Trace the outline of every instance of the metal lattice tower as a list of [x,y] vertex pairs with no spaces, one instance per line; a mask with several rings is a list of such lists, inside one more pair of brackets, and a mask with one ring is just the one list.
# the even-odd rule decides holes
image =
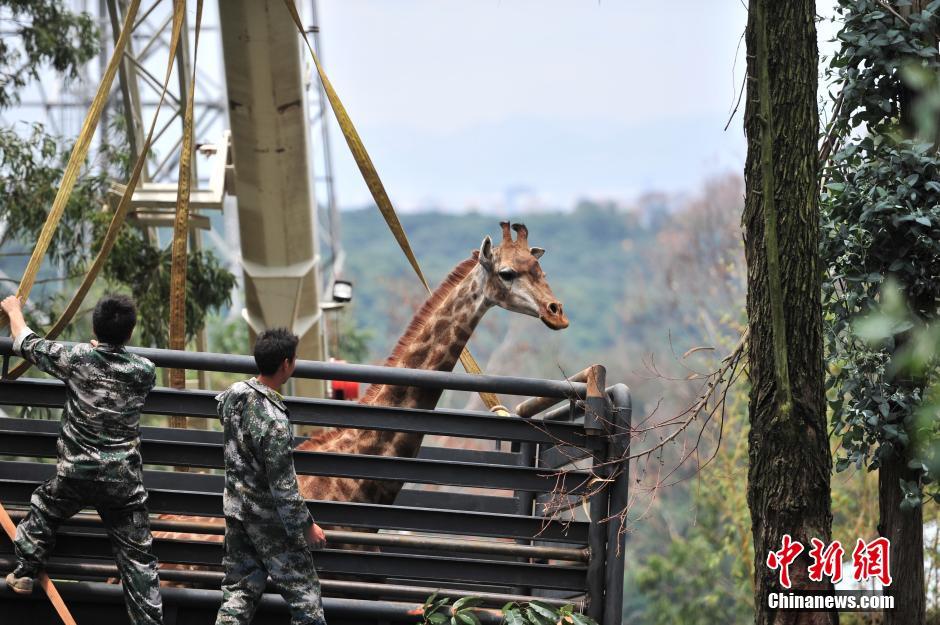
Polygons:
[[[326,99],[280,0],[244,0],[235,2],[205,5],[197,61],[190,247],[210,246],[242,280],[233,297],[232,316],[242,316],[254,334],[270,326],[287,326],[301,336],[300,357],[324,360],[326,344],[321,310],[322,268],[331,282],[342,265],[338,215],[333,187]],[[154,243],[165,246],[170,240],[176,197],[178,160],[182,136],[183,106],[191,86],[194,3],[190,3],[183,37],[146,166],[135,194],[127,222],[146,230]],[[136,158],[156,108],[166,67],[172,20],[172,3],[159,0],[143,1],[100,128],[120,124],[126,128],[131,158]],[[53,131],[65,137],[76,136],[124,19],[129,0],[72,0],[72,10],[88,12],[96,18],[101,32],[101,57],[84,68],[80,80],[67,84],[52,75],[45,76],[20,103],[28,117],[46,122]],[[323,197],[328,268],[320,257],[318,196]],[[316,49],[320,49],[316,0],[305,6]],[[295,391],[307,395],[323,395],[322,384],[304,381]],[[105,134],[99,130],[96,145],[105,146]],[[115,183],[112,195],[115,203],[122,188]],[[206,350],[204,335],[196,347]]]

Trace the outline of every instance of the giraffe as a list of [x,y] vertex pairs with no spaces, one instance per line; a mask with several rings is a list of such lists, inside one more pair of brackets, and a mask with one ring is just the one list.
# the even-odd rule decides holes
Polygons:
[[[554,295],[538,262],[546,250],[528,245],[528,229],[520,223],[501,222],[502,240],[497,247],[487,235],[478,250],[457,265],[416,313],[387,360],[384,366],[447,371],[452,370],[471,335],[486,312],[495,305],[513,312],[539,318],[550,329],[561,330],[569,325],[561,303]],[[318,434],[301,443],[296,450],[406,457],[416,457],[424,434],[351,429],[335,429]],[[402,482],[306,475],[297,477],[303,498],[362,503],[392,504],[403,486]],[[360,400],[359,404],[431,409],[435,407],[442,393],[439,389],[373,384]],[[156,537],[221,541],[220,535],[200,535],[172,532],[153,532]],[[225,519],[161,514],[159,518],[222,524]],[[517,232],[514,241],[511,231]]]

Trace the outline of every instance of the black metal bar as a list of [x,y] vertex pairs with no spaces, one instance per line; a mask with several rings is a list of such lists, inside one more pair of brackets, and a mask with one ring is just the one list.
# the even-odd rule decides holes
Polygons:
[[[418,623],[422,620],[420,603],[380,601],[333,597],[327,597],[322,600],[327,621],[342,621],[361,622],[365,619]],[[69,605],[91,603],[124,605],[123,588],[119,585],[96,582],[74,582],[57,586],[59,592]],[[221,603],[221,590],[161,587],[160,591],[163,598],[164,606],[173,605],[185,608],[202,608],[216,611]],[[5,592],[0,594],[0,604],[10,602],[17,606],[16,613],[23,619],[28,605],[37,605],[46,608],[48,602],[41,592],[25,596]],[[287,617],[288,610],[285,602],[279,595],[265,594],[258,603],[258,610],[261,614],[271,612]],[[484,625],[499,625],[503,619],[499,611],[480,609],[474,611]],[[87,622],[107,622],[101,620]]]
[[[510,556],[519,556],[577,562],[588,562],[588,554],[586,549],[566,547],[522,546],[511,543],[477,540],[442,539],[424,536],[420,537],[396,534],[326,530],[328,543],[397,547],[453,553],[488,554]],[[149,523],[153,532],[178,532],[213,535],[222,535],[226,527],[221,523],[198,522],[155,518]],[[63,527],[91,527],[103,530],[101,519],[96,514],[78,514],[65,521]],[[18,523],[27,516],[26,510],[9,510],[9,516]]]
[[[586,544],[588,540],[588,524],[584,522],[566,522],[513,515],[454,511],[429,508],[405,508],[384,505],[321,501],[308,501],[309,509],[319,524],[372,529],[400,530],[504,538],[529,538],[571,544]],[[144,471],[144,480],[149,496],[148,507],[152,513],[218,517],[222,515],[221,494],[223,476],[156,471]],[[55,466],[51,464],[0,461],[0,502],[28,504],[32,492],[40,483],[55,475]]]
[[[585,587],[585,567],[576,565],[555,566],[471,558],[369,552],[326,548],[316,552],[314,558],[318,571],[339,574],[391,577],[406,575],[410,578],[426,580],[443,580],[513,586],[529,583],[540,588],[583,591]],[[218,542],[166,539],[157,536],[153,543],[153,551],[161,563],[218,566],[222,564],[222,543]],[[105,535],[61,530],[57,534],[55,553],[64,556],[87,558],[112,558],[111,543]],[[5,536],[0,541],[0,552],[10,552],[13,546]]]
[[[543,443],[563,442],[583,446],[585,439],[583,429],[575,425],[562,423],[546,423],[514,417],[501,417],[483,412],[459,411],[441,409],[425,410],[377,406],[367,406],[341,401],[288,397],[286,401],[292,423],[317,426],[393,431],[485,439],[524,441]],[[215,392],[209,391],[157,388],[149,394],[142,411],[147,414],[176,415],[217,418]],[[64,384],[51,380],[27,379],[0,383],[0,404],[56,408],[63,406],[66,398]]]
[[[568,398],[574,396],[583,396],[586,385],[560,380],[556,381],[507,376],[474,375],[458,373],[365,365],[298,360],[293,377],[301,378],[331,380],[345,380],[383,384],[470,391],[481,391],[514,395]],[[249,356],[130,347],[129,351],[147,358],[160,367],[249,374],[253,375],[258,372],[253,358]],[[0,339],[0,354],[11,355],[13,340],[5,337]],[[74,343],[61,342],[66,346]]]
[[590,457],[590,453],[588,450],[572,446],[555,446],[542,450],[539,457],[539,466],[552,470],[561,468]]
[[[530,418],[543,411],[557,404],[562,398],[554,397],[532,397],[521,402],[515,407],[514,412],[520,416],[526,418]],[[591,366],[567,378],[567,383],[585,383]]]
[[[520,466],[530,468],[536,471],[540,471],[536,466],[536,449],[534,444],[529,442],[521,443],[520,455]],[[529,490],[518,489],[516,495],[519,499],[518,515],[532,516],[532,507],[534,499],[533,491]],[[590,479],[590,473],[582,473],[578,476],[584,484]]]
[[[380,479],[406,482],[539,492],[550,492],[558,486],[556,476],[535,468],[501,465],[484,465],[470,463],[381,456],[302,451],[294,451],[294,462],[298,475],[324,475],[348,478]],[[216,443],[186,442],[174,442],[173,429],[149,428],[142,437],[141,452],[148,464],[224,469],[220,432],[215,437]],[[49,432],[33,433],[9,430],[3,427],[9,419],[0,419],[0,454],[39,457],[55,457],[57,435]],[[591,475],[578,472],[565,472],[562,487],[573,494],[580,494],[584,490]]]
[[[590,499],[589,511],[590,515],[589,542],[591,557],[588,567],[587,578],[589,602],[588,615],[599,623],[604,619],[604,589],[606,566],[606,527],[603,523],[608,514],[609,492],[606,481],[594,486]],[[588,372],[588,394],[585,400],[585,430],[590,434],[603,433],[609,421],[609,412],[605,388],[605,369],[599,365],[593,365]],[[601,438],[592,438],[595,453],[592,471],[600,480],[604,480],[607,474],[607,469],[604,462],[606,458],[606,442]]]
[[583,418],[584,411],[583,406],[583,402],[576,400],[571,400],[565,405],[559,406],[542,414],[540,420],[547,423],[552,422],[556,423],[563,422],[574,423]]
[[517,498],[511,497],[492,496],[404,488],[399,493],[395,501],[395,506],[433,508],[438,508],[459,511],[504,514],[516,514],[518,510]]
[[[347,596],[353,595],[371,598],[380,597],[423,601],[436,591],[439,597],[459,598],[469,595],[467,591],[458,589],[452,590],[437,587],[371,583],[342,580],[320,579],[321,587],[325,597],[339,594]],[[81,577],[99,579],[115,578],[119,575],[116,565],[100,562],[88,562],[64,558],[51,558],[45,568],[54,579]],[[219,571],[163,568],[159,571],[161,581],[220,586],[224,573]],[[487,606],[497,607],[509,602],[528,602],[534,598],[530,596],[473,591],[473,596],[481,598]],[[538,601],[557,607],[572,604],[577,609],[583,609],[584,600],[555,599],[546,597],[537,597]],[[11,571],[16,563],[14,557],[0,557],[0,568]],[[277,593],[276,589],[269,581],[266,592]]]
[[507,452],[440,447],[427,445],[422,445],[416,458],[427,460],[444,460],[496,465],[525,466],[519,462],[518,454]]
[[[515,493],[519,503],[518,505],[517,514],[525,516],[532,516],[533,512],[532,508],[534,499],[534,494],[530,491],[517,490]],[[520,443],[519,458],[520,466],[531,467],[535,468],[536,462],[536,453],[535,444],[528,442]],[[516,592],[522,594],[531,594],[531,588],[527,586],[522,586],[512,589]],[[521,546],[529,546],[531,542],[525,539],[517,539],[517,543]],[[530,561],[527,559],[522,561]]]
[[[609,515],[612,519],[608,522],[606,559],[604,625],[619,625],[622,618],[623,591],[625,560],[625,544],[626,534],[616,516],[627,508],[629,499],[629,460],[623,460],[619,472],[610,488]],[[608,395],[613,405],[612,428],[608,457],[612,460],[629,457],[632,408],[629,388],[623,384],[618,384],[608,388]]]

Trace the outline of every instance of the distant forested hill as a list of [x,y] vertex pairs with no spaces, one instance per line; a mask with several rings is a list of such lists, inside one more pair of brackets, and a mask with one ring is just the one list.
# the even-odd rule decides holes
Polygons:
[[[502,310],[491,311],[471,341],[471,348],[483,363],[501,348],[516,356],[514,370],[525,375],[558,375],[558,365],[571,371],[592,362],[609,363],[623,377],[641,366],[640,360],[650,351],[663,353],[716,339],[716,328],[743,304],[740,265],[740,180],[729,178],[715,181],[699,197],[680,199],[659,195],[644,197],[630,210],[583,201],[574,211],[510,216],[528,225],[530,243],[548,250],[541,262],[556,295],[563,301],[572,326],[555,334],[534,319],[525,319]],[[344,276],[355,283],[355,299],[350,312],[357,328],[369,332],[369,361],[383,360],[423,298],[422,289],[376,208],[342,212],[342,239],[347,255]],[[401,220],[430,282],[435,286],[458,262],[468,257],[488,233],[497,243],[500,238],[499,217],[477,214],[418,213],[401,215]]]
[[[563,301],[571,322],[569,339],[586,348],[609,345],[614,333],[620,331],[616,311],[618,302],[624,297],[627,285],[622,272],[623,266],[645,266],[644,248],[651,243],[648,229],[640,227],[636,216],[587,204],[573,213],[536,214],[514,219],[528,225],[530,243],[546,249],[547,253],[541,262],[555,293]],[[417,281],[377,210],[367,209],[343,213],[343,239],[347,254],[348,275],[355,281],[356,295],[355,315],[358,324],[374,332],[373,348],[384,354],[403,328],[389,322],[388,308],[401,304],[402,298],[395,298],[394,289],[407,289],[406,299],[420,295]],[[500,239],[499,218],[487,215],[425,213],[403,215],[401,219],[417,256],[433,287],[459,262],[480,246],[484,236],[489,235],[497,245]]]

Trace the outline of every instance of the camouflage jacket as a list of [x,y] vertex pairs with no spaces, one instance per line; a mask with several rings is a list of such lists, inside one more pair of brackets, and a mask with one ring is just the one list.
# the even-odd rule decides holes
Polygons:
[[244,521],[283,524],[293,548],[303,548],[307,545],[304,532],[314,521],[300,493],[292,456],[293,437],[286,407],[280,394],[255,379],[237,383],[217,396],[219,417],[223,425],[225,473],[225,486],[223,500],[224,515]]
[[140,411],[148,394],[155,385],[155,367],[151,361],[128,352],[121,346],[104,344],[94,347],[89,344],[80,344],[70,347],[41,338],[27,328],[16,337],[13,350],[43,371],[65,382],[66,398],[57,445],[57,474],[64,477],[111,482],[142,481],[139,431]]

